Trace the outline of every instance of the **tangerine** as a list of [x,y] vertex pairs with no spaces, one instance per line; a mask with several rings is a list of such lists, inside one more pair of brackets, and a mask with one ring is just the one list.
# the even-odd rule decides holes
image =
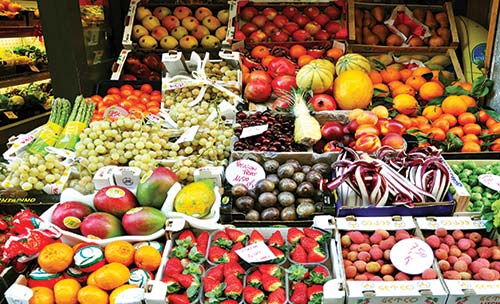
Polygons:
[[161,254],[154,247],[150,246],[143,246],[136,250],[134,257],[134,261],[137,267],[145,269],[149,271],[155,271],[159,267],[161,260]]
[[433,105],[429,105],[431,106],[426,106],[422,112],[422,115],[427,119],[431,121],[433,121],[437,119],[441,116],[443,112],[441,108],[439,106]]
[[396,96],[393,100],[393,108],[397,110],[400,113],[408,115],[413,115],[411,114],[417,113],[416,112],[418,108],[418,103],[416,99],[411,95],[403,93]]
[[448,120],[448,121],[450,125],[450,127],[452,127],[456,125],[457,123],[457,118],[454,116],[450,114],[442,114],[440,118],[442,118]]
[[410,86],[417,91],[421,88],[421,86],[427,82],[426,79],[421,76],[410,76],[404,83]]
[[35,287],[31,288],[33,295],[29,300],[29,304],[53,304],[54,302],[54,295],[52,289],[51,289],[47,287],[43,287],[39,286],[41,287]]
[[462,88],[467,91],[471,91],[472,89],[472,84],[467,82],[464,82],[458,81],[452,84],[455,86],[460,86]]
[[450,126],[448,120],[441,118],[436,120],[432,123],[432,127],[436,127],[441,129],[446,132],[449,130]]
[[464,134],[470,134],[481,135],[481,126],[475,123],[468,123],[463,126]]
[[[105,265],[94,272],[90,276],[94,275],[95,286],[99,287],[101,289],[108,291],[120,286],[128,282],[130,276],[130,272],[128,268],[124,265],[120,263],[113,262]],[[140,267],[139,265],[136,266]]]
[[412,75],[413,71],[409,69],[402,69],[401,71],[400,69],[401,80],[404,82],[406,82],[408,78],[409,79]]
[[71,278],[67,278],[57,282],[53,287],[55,303],[60,304],[78,304],[77,294],[81,287],[80,283],[76,280]]
[[408,94],[414,96],[415,96],[415,91],[411,86],[404,84],[403,84],[399,86],[392,91],[392,96],[394,97],[401,94]]
[[459,97],[463,99],[466,103],[468,107],[474,107],[478,104],[476,104],[476,100],[473,97],[466,95],[459,95]]
[[387,84],[391,92],[393,91],[400,86],[404,85],[404,83],[398,80],[394,80],[396,81],[392,81]]
[[444,92],[444,90],[440,85],[435,82],[430,81],[432,82],[427,82],[421,86],[419,90],[419,94],[420,98],[426,101],[429,101],[437,97],[443,96]]
[[436,127],[431,127],[427,132],[429,139],[440,141],[445,140],[446,136],[446,134],[444,130],[440,128]]
[[421,67],[417,67],[417,68],[413,70],[412,76],[421,76],[425,74],[432,73],[432,70],[429,68],[425,66]]
[[276,58],[276,57],[272,55],[268,55],[263,58],[262,58],[261,62],[262,66],[267,67],[268,67],[269,63],[274,59]]
[[45,272],[52,273],[56,273],[64,271],[68,267],[70,266],[73,261],[73,249],[69,245],[59,242],[46,245],[41,251],[37,259],[39,265]]
[[466,142],[474,142],[479,143],[479,137],[478,139],[477,135],[473,134],[467,134],[460,138],[462,139],[461,140],[465,143]]
[[133,288],[137,288],[137,286],[136,285],[126,284],[124,285],[123,285],[114,289],[109,296],[109,303],[111,304],[115,304],[116,299],[119,294],[125,290]]
[[108,293],[101,289],[95,286],[85,286],[78,291],[77,298],[79,303],[82,304],[107,304],[109,298]]
[[378,71],[372,70],[368,73],[368,74],[373,84],[381,84],[383,80],[382,77]]
[[405,129],[409,129],[412,125],[412,123],[411,118],[404,114],[397,114],[393,119],[401,123],[402,123],[405,128]]
[[478,120],[482,123],[486,123],[490,117],[485,110],[480,110],[480,112],[479,110],[477,114],[478,116]]
[[489,128],[489,129],[492,135],[493,134],[500,134],[500,123],[496,122],[498,123],[492,124]]
[[451,114],[455,116],[458,116],[463,113],[467,111],[467,105],[465,101],[461,98],[459,96],[453,95],[445,98],[442,103],[441,107],[444,113]]
[[[389,87],[385,84],[381,83],[378,83],[373,85],[374,91],[374,96],[377,97],[387,97],[389,94]],[[382,92],[375,92],[375,88],[376,89]]]
[[497,121],[494,118],[490,117],[486,120],[486,125],[488,129],[491,129],[496,123],[497,125]]
[[258,45],[253,48],[251,52],[252,57],[256,58],[261,59],[271,54],[269,50],[268,47],[262,45]]
[[464,136],[464,132],[462,127],[461,126],[458,126],[450,128],[448,132],[453,134],[459,137],[460,137]]
[[339,48],[333,47],[326,52],[326,56],[332,58],[336,61],[342,56],[343,56],[344,52],[341,48]]
[[481,147],[478,143],[470,141],[467,141],[466,143],[465,141],[461,149],[461,152],[481,152]]
[[127,266],[131,265],[134,261],[134,257],[135,249],[133,245],[126,241],[120,240],[116,240],[118,241],[113,241],[106,246],[104,252],[105,258],[108,263],[117,262]]
[[495,139],[492,143],[489,148],[491,151],[495,151],[496,152],[500,151],[500,138],[496,138],[498,139]]
[[393,81],[399,81],[401,78],[401,76],[398,70],[393,68],[387,68],[385,69],[380,71],[380,74],[383,80],[383,82],[387,84]]
[[299,67],[303,67],[305,65],[309,63],[313,60],[316,59],[312,56],[306,54],[299,57],[297,63]]
[[467,112],[460,114],[458,117],[458,123],[463,126],[467,124],[475,123],[476,122],[476,118],[475,115],[469,112]]
[[307,50],[304,46],[297,44],[296,44],[291,47],[290,48],[290,55],[292,58],[296,58],[296,59],[303,55],[307,54]]

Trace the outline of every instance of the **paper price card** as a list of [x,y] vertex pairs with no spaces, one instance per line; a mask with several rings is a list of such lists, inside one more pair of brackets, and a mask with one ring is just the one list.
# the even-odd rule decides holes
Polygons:
[[483,184],[485,186],[498,192],[500,192],[500,176],[492,174],[483,174],[479,176],[478,177],[479,182]]
[[242,259],[249,263],[254,263],[263,262],[275,259],[277,258],[265,243],[261,241],[259,241],[243,248],[235,251]]
[[232,185],[240,183],[244,184],[248,189],[252,189],[257,181],[265,178],[265,172],[261,165],[254,161],[250,160],[238,160],[231,163],[227,166],[225,173],[225,177],[228,182]]
[[434,258],[433,252],[430,246],[422,240],[415,238],[411,238],[402,240],[395,244],[390,253],[390,260],[397,269],[405,273],[413,275],[420,274],[432,266]]
[[266,125],[261,125],[244,128],[241,133],[240,138],[245,138],[255,136],[263,133],[268,130],[268,124],[264,124]]
[[199,126],[193,126],[189,128],[176,140],[176,142],[174,143],[181,144],[179,143],[189,142],[193,141],[197,132],[199,128]]

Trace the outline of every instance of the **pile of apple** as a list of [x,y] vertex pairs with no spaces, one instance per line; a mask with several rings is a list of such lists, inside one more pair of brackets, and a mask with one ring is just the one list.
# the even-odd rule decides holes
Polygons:
[[229,13],[227,9],[220,10],[214,14],[211,9],[202,6],[193,11],[192,9],[186,6],[177,6],[172,10],[164,6],[160,6],[156,7],[152,10],[143,6],[138,6],[135,17],[136,24],[132,27],[132,38],[142,49],[153,49],[157,48],[159,44],[162,49],[170,50],[179,47],[185,50],[196,49],[200,44],[202,48],[211,49],[217,49],[221,47],[221,42],[226,38],[227,24],[229,17]]
[[339,19],[342,13],[345,9],[345,1],[335,1],[335,3],[325,7],[321,6],[312,5],[301,7],[291,5],[285,6],[281,11],[279,7],[265,7],[263,9],[248,5],[240,8],[238,15],[239,17],[239,24],[235,33],[235,39],[244,39],[252,43],[271,42],[275,42],[279,43],[291,41],[325,41],[333,39],[347,39],[348,35],[347,26],[346,22],[341,23]]
[[437,228],[432,235],[427,236],[425,240],[430,247],[434,249],[434,255],[438,260],[438,264],[444,278],[454,280],[484,280],[489,281],[496,280],[500,280],[500,248],[495,240],[484,237],[478,232],[464,232],[461,230],[455,230],[450,233],[444,228]]
[[340,241],[341,241],[343,264],[347,280],[366,281],[396,281],[419,280],[428,280],[437,278],[437,272],[432,268],[428,268],[420,275],[411,276],[403,272],[398,271],[391,262],[390,257],[390,252],[393,246],[398,242],[402,240],[414,237],[408,231],[404,230],[389,231],[385,230],[377,230],[370,234],[358,231],[348,231],[343,234]]

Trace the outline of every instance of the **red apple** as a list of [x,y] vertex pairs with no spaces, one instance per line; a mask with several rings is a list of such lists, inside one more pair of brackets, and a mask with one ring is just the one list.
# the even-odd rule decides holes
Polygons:
[[276,31],[271,37],[271,41],[276,42],[287,42],[289,39],[289,34],[284,31]]
[[289,19],[293,18],[294,16],[300,12],[298,8],[294,6],[287,6],[283,9],[282,14],[284,15]]
[[252,23],[245,23],[240,29],[240,30],[245,36],[249,36],[252,33],[258,30],[258,26]]
[[326,30],[320,29],[314,36],[315,40],[324,41],[329,40],[330,36],[330,35]]
[[306,31],[302,29],[299,29],[292,33],[292,39],[295,41],[305,41],[311,38],[311,35]]
[[271,36],[280,29],[275,25],[275,24],[271,22],[267,22],[262,28],[262,29],[266,34],[267,36]]
[[287,92],[291,92],[291,88],[297,88],[296,79],[294,76],[286,75],[282,75],[273,79],[271,85],[274,92],[278,95],[282,94],[283,91]]
[[340,23],[336,21],[331,21],[327,23],[324,28],[328,33],[332,34],[336,34],[342,27]]
[[307,55],[309,55],[316,59],[321,58],[325,52],[327,50],[323,49],[319,49],[313,48],[315,49],[308,49],[307,51]]
[[321,29],[321,25],[315,21],[310,21],[304,26],[304,30],[306,30],[309,34],[314,35]]
[[262,70],[255,70],[251,72],[248,79],[249,82],[253,81],[262,80],[260,81],[271,82],[272,80],[272,78],[266,71]]
[[339,9],[335,6],[332,5],[327,7],[323,10],[326,15],[331,19],[334,20],[339,18],[341,13]]
[[284,110],[290,107],[290,104],[288,100],[288,97],[284,95],[282,95],[275,100],[272,105],[272,110],[275,111],[279,111]]
[[283,15],[277,15],[272,21],[274,24],[280,28],[284,28],[282,27],[289,21],[287,17]]
[[350,133],[354,134],[358,128],[359,127],[359,123],[355,120],[353,120],[349,122],[346,127],[347,127]]
[[347,27],[344,26],[344,27],[339,30],[335,35],[335,38],[338,39],[347,39],[348,37],[348,32]]
[[267,40],[268,36],[261,30],[258,30],[254,32],[249,35],[248,40],[252,43],[259,43]]
[[314,21],[318,22],[323,28],[330,20],[330,19],[326,14],[322,13],[319,14],[319,15],[314,18]]
[[321,128],[321,133],[323,138],[329,141],[334,140],[341,140],[344,134],[343,130],[343,126],[338,122],[333,121],[329,121],[324,124]]
[[241,10],[239,15],[242,20],[249,21],[255,16],[258,14],[258,10],[254,7],[246,7]]
[[246,38],[246,35],[241,31],[235,31],[234,38],[235,39],[242,40]]
[[276,9],[271,7],[266,7],[262,12],[262,13],[268,20],[272,20],[276,17],[278,13]]
[[304,27],[307,22],[309,22],[309,18],[306,15],[302,14],[298,13],[300,14],[297,14],[291,19],[296,23],[301,27]]
[[259,15],[261,14],[257,15],[252,18],[252,22],[260,28],[261,28],[267,23],[268,19],[263,15]]
[[331,111],[336,109],[337,108],[336,103],[333,97],[329,95],[325,94],[315,94],[314,96],[310,98],[308,102],[312,105],[313,109],[315,112],[324,111]]
[[399,134],[395,133],[389,133],[383,137],[381,141],[382,146],[389,146],[395,149],[402,149],[405,145],[405,141],[403,137]]
[[288,22],[283,26],[283,30],[289,34],[291,35],[292,34],[297,30],[300,28],[298,24],[294,22]]
[[304,12],[308,17],[312,19],[316,17],[320,14],[320,11],[318,7],[316,6],[307,6],[306,8],[305,6]]

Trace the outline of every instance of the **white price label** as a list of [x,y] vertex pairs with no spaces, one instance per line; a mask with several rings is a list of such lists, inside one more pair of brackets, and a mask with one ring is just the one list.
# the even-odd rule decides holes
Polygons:
[[421,274],[427,269],[431,267],[434,259],[434,255],[430,246],[425,242],[416,238],[411,238],[398,241],[391,250],[390,255],[390,260],[397,269],[405,273],[413,275]]
[[243,160],[238,160],[229,164],[225,172],[225,177],[228,182],[232,185],[240,183],[244,184],[248,189],[253,189],[256,182],[260,180],[265,178],[265,172],[261,165],[254,161],[245,159]]
[[259,241],[243,248],[235,251],[242,259],[249,263],[253,263],[269,261],[277,258],[265,243],[261,241]]
[[193,126],[189,128],[176,140],[176,142],[174,143],[181,144],[179,143],[189,142],[193,141],[197,132],[199,128],[199,126]]
[[244,128],[241,133],[240,138],[245,138],[255,136],[263,133],[268,130],[268,124],[264,124],[266,125],[261,125]]
[[485,186],[498,192],[500,192],[500,176],[492,174],[483,174],[479,176],[478,177],[479,182]]

